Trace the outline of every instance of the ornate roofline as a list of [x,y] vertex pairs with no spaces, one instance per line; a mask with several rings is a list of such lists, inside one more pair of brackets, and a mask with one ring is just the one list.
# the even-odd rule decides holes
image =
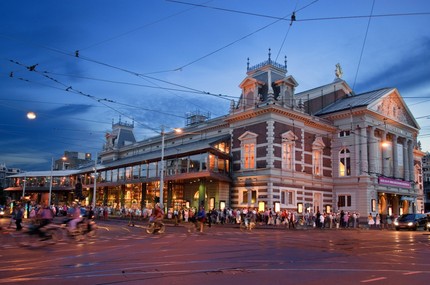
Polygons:
[[295,120],[303,121],[306,126],[311,126],[323,129],[327,131],[336,131],[337,129],[336,127],[331,125],[326,119],[320,118],[297,112],[293,110],[289,110],[280,107],[276,105],[270,105],[262,107],[251,109],[228,116],[225,121],[231,124],[232,123],[241,121],[260,116],[269,113],[274,113]]

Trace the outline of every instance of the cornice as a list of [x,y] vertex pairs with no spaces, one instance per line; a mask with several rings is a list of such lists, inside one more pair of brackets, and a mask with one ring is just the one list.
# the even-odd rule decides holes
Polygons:
[[331,123],[322,118],[311,116],[307,114],[298,112],[291,109],[287,109],[276,105],[267,105],[269,106],[258,107],[244,111],[240,112],[237,114],[233,114],[227,117],[225,121],[231,124],[232,123],[238,122],[254,118],[261,116],[265,114],[274,113],[293,120],[301,121],[307,126],[319,128],[329,131],[336,131],[336,127],[331,125]]

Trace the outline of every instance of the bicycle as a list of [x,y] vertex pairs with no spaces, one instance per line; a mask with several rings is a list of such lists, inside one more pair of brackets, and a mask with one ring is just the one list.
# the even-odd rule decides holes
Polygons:
[[186,226],[187,228],[188,233],[195,233],[196,231],[200,231],[200,229],[202,221],[200,221],[195,217],[191,217],[193,218],[189,218],[189,221]]
[[239,226],[240,230],[243,231],[247,230],[251,231],[256,227],[256,223],[253,221],[249,221],[251,220],[244,218],[246,219],[242,220]]
[[85,219],[80,222],[77,223],[76,228],[75,230],[69,230],[69,225],[70,219],[64,219],[61,225],[61,228],[63,232],[63,236],[67,236],[77,241],[81,241],[85,239],[86,237],[90,238],[94,238],[96,236],[97,232],[97,225],[94,220],[85,218]]
[[146,230],[146,232],[149,234],[154,234],[158,233],[163,234],[165,231],[165,226],[163,222],[155,223],[157,222],[151,222],[147,225]]
[[31,247],[36,247],[45,245],[50,244],[54,244],[64,239],[63,231],[60,225],[51,223],[46,225],[42,228],[38,230],[36,225],[32,225],[26,230],[18,232],[10,233],[14,240],[18,246]]

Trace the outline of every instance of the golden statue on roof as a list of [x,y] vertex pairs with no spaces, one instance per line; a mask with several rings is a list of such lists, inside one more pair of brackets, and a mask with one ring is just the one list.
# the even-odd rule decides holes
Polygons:
[[342,78],[343,72],[341,67],[339,63],[337,63],[336,66],[335,72],[336,78],[340,78],[338,79]]

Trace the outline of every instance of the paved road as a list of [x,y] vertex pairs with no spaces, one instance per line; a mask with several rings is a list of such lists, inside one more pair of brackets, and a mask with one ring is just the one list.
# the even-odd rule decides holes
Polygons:
[[126,221],[107,221],[98,223],[100,228],[97,238],[78,242],[67,240],[54,244],[44,244],[36,243],[31,246],[23,247],[14,242],[12,236],[3,231],[0,249],[0,284],[156,284],[248,284],[415,284],[427,284],[430,279],[430,236],[428,232],[361,230],[297,230],[257,229],[251,232],[240,232],[237,227],[214,226],[203,233],[188,234],[184,226],[168,226],[166,233],[161,235],[147,235],[141,226],[129,227]]

